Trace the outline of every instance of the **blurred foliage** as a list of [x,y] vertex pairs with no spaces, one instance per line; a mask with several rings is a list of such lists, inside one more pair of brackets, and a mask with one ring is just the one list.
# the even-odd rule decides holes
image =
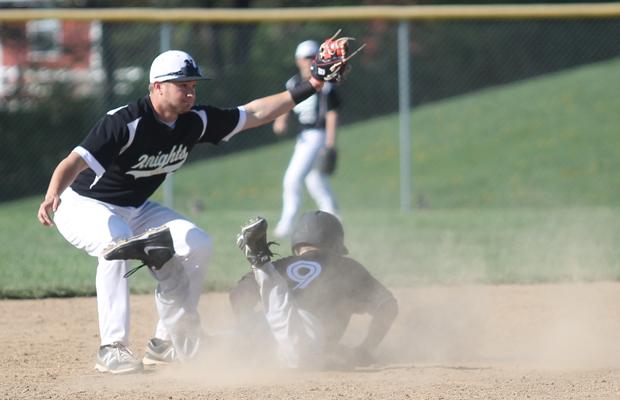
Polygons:
[[15,111],[0,110],[0,120],[2,128],[2,136],[0,150],[0,173],[3,178],[0,182],[0,199],[10,199],[30,194],[44,192],[54,168],[63,157],[82,140],[84,134],[99,117],[100,104],[96,98],[74,98],[62,83],[53,87],[49,96],[37,100],[36,106],[23,107]]

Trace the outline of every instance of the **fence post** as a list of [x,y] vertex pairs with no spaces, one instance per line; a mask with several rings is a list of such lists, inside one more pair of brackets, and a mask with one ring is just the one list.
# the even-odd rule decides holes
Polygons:
[[[164,205],[170,208],[174,207],[173,206],[174,200],[173,173],[169,173],[166,177],[163,187],[163,201]],[[160,26],[160,53],[171,49],[171,25],[168,23],[162,23]]]
[[410,102],[410,79],[409,50],[410,46],[409,39],[409,22],[404,20],[399,22],[398,31],[398,72],[399,94],[399,127],[400,149],[400,184],[401,206],[402,211],[409,212],[411,208],[411,126],[410,115],[411,111]]

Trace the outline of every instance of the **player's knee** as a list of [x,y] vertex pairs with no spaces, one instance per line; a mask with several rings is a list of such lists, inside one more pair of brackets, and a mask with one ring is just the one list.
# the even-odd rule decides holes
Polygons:
[[197,257],[207,259],[210,257],[212,249],[212,241],[210,237],[205,233],[199,230],[197,230],[188,232],[188,243],[190,250],[190,257]]
[[212,240],[205,232],[199,229],[193,229],[188,232],[187,237],[187,243],[189,252],[185,255],[185,259],[184,263],[186,268],[186,272],[194,278],[199,279],[206,274],[206,270],[212,254]]
[[188,221],[184,220],[179,220],[168,223],[172,233],[176,255],[184,258],[207,257],[211,253],[212,242],[210,236],[204,231]]

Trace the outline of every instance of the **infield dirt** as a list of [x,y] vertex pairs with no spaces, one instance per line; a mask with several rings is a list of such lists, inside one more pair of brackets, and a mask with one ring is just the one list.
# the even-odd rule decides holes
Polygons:
[[[400,314],[392,330],[380,348],[377,365],[353,371],[293,372],[254,365],[234,350],[215,345],[200,362],[173,367],[151,368],[140,374],[114,376],[94,371],[94,355],[99,342],[95,298],[0,301],[0,399],[375,399],[620,399],[620,283],[581,284],[437,286],[394,290],[400,306]],[[152,296],[132,296],[132,318],[131,347],[140,357],[157,320]],[[200,307],[206,332],[221,332],[230,329],[233,323],[227,297],[223,292],[203,295]],[[367,319],[357,318],[344,339],[352,345],[359,337]]]

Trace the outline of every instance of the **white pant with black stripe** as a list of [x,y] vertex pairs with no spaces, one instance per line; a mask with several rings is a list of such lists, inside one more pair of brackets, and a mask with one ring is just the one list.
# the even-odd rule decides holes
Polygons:
[[151,271],[158,283],[155,295],[156,304],[160,319],[155,330],[155,337],[166,340],[172,340],[180,358],[191,358],[198,349],[202,335],[200,320],[197,308],[211,251],[211,239],[204,231],[176,212],[155,202],[148,201],[139,207],[122,207],[84,197],[69,188],[61,196],[62,201],[54,217],[54,221],[61,234],[74,246],[97,258],[96,287],[101,345],[119,342],[128,345],[130,324],[129,288],[127,279],[123,277],[129,266],[129,262],[124,260],[106,261],[100,253],[112,242],[142,233],[151,228],[163,225],[169,226],[176,255],[158,271]]

